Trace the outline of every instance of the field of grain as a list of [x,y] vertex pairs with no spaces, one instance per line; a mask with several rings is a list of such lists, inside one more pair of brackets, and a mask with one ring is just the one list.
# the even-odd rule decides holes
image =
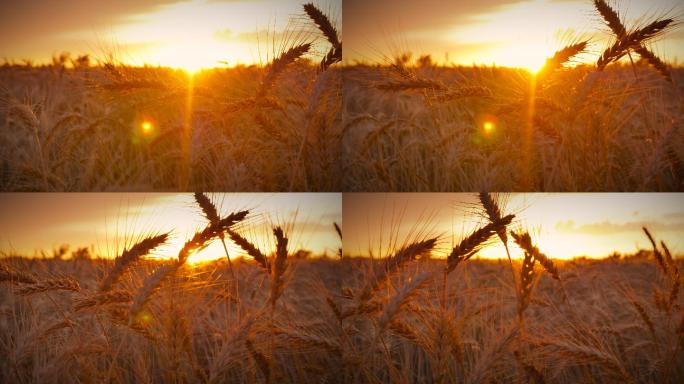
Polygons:
[[[71,259],[10,257],[2,260],[0,275],[0,377],[3,382],[283,382],[292,383],[469,382],[634,382],[677,383],[684,379],[684,315],[679,258],[674,258],[665,244],[644,230],[654,248],[631,255],[613,255],[604,259],[554,260],[536,246],[533,237],[513,223],[516,216],[505,213],[497,198],[483,192],[480,209],[489,220],[450,247],[442,237],[406,239],[385,258],[355,258],[343,253],[333,258],[306,258],[288,246],[288,232],[274,226],[271,251],[254,247],[241,223],[249,213],[235,212],[224,217],[218,216],[211,202],[200,193],[195,196],[207,219],[207,226],[186,243],[175,258],[164,262],[146,260],[145,255],[167,240],[165,234],[144,238],[113,260],[91,259],[77,255]],[[244,255],[205,264],[187,265],[187,255],[211,241],[233,241],[243,249]],[[524,251],[524,258],[491,260],[473,258],[481,248],[500,241]]]
[[675,18],[663,17],[652,22],[641,20],[638,26],[624,25],[617,12],[604,1],[595,1],[597,18],[604,21],[611,36],[607,45],[588,39],[576,39],[554,53],[548,51],[548,60],[539,72],[502,67],[460,67],[434,64],[429,56],[402,54],[380,65],[358,64],[345,68],[343,112],[345,133],[343,156],[346,191],[681,191],[684,185],[683,70],[676,66],[672,68],[649,50],[649,42],[670,32],[678,23]]
[[[589,68],[577,68],[554,75],[553,84],[536,95],[532,124],[529,119],[530,108],[525,98],[533,79],[526,71],[501,68],[413,68],[412,73],[436,83],[453,85],[467,94],[450,96],[448,100],[433,100],[441,95],[426,89],[427,97],[420,92],[375,89],[392,77],[393,69],[385,67],[358,67],[345,69],[344,97],[345,137],[344,152],[345,191],[468,191],[477,190],[536,191],[680,191],[684,181],[684,135],[681,122],[684,88],[665,82],[646,68],[639,67],[640,79],[635,82],[630,68],[621,68],[599,73]],[[680,69],[672,72],[674,84],[681,84],[684,78]]]
[[164,191],[210,190],[233,191],[338,191],[341,185],[340,148],[341,72],[334,66],[342,57],[340,33],[332,21],[312,4],[303,7],[299,21],[283,42],[263,48],[274,51],[263,65],[209,69],[195,74],[166,68],[130,67],[109,59],[95,64],[86,56],[71,59],[67,56],[56,56],[52,65],[36,67],[29,62],[22,64],[6,63],[0,71],[0,191],[99,191],[103,190]]

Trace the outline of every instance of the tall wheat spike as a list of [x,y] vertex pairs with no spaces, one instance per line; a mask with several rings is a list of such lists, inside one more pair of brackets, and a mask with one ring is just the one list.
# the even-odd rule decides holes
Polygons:
[[264,98],[272,88],[278,78],[287,67],[296,61],[309,51],[311,44],[309,43],[305,43],[293,47],[282,53],[278,58],[274,59],[262,81],[256,98]]
[[278,226],[273,229],[273,233],[276,239],[276,251],[271,273],[271,293],[270,300],[272,309],[275,308],[276,302],[282,294],[284,286],[284,281],[283,279],[287,268],[288,246],[288,239],[285,235],[281,227]]
[[645,233],[652,245],[653,249],[653,253],[658,265],[661,269],[666,276],[668,273],[668,267],[664,259],[662,254],[658,248],[656,243],[653,237],[646,227],[642,227],[642,229]]
[[647,41],[654,38],[663,33],[666,28],[674,22],[674,19],[667,19],[654,21],[642,28],[627,34],[620,38],[611,46],[605,50],[597,62],[597,66],[600,71],[604,69],[606,65],[618,60],[628,53],[630,49],[634,49],[640,46]]
[[205,216],[210,223],[215,224],[219,221],[219,216],[215,205],[211,201],[205,194],[197,191],[194,195],[195,200],[202,210],[204,212]]
[[134,263],[138,261],[142,257],[148,254],[153,250],[167,241],[168,237],[168,233],[155,236],[150,236],[137,243],[129,249],[124,249],[120,256],[115,260],[115,264],[107,276],[103,280],[100,285],[100,291],[104,292],[110,290],[118,281],[127,269]]
[[[499,223],[502,221],[503,217],[501,209],[498,204],[495,200],[490,193],[485,192],[481,192],[478,196],[482,206],[487,214],[491,224],[492,223]],[[497,234],[501,240],[505,247],[509,261],[511,261],[510,252],[509,254],[507,239],[508,241],[506,229],[505,227],[497,230]]]
[[[613,33],[620,39],[624,38],[627,34],[627,31],[624,25],[623,25],[617,12],[608,5],[605,0],[594,0],[595,7]],[[672,82],[670,71],[665,63],[647,48],[640,44],[633,48],[639,55],[653,66],[667,81]]]
[[245,238],[238,233],[230,229],[226,230],[232,241],[236,244],[242,249],[250,256],[270,275],[271,270],[271,266],[269,261],[265,255],[254,245]]
[[516,215],[507,215],[496,222],[488,224],[476,230],[468,236],[463,239],[458,245],[453,248],[451,253],[447,258],[447,265],[445,269],[447,274],[451,272],[457,267],[460,262],[468,260],[471,257],[478,252],[481,246],[494,235],[498,233],[502,228],[505,229],[507,225],[509,225]]
[[522,322],[523,315],[525,310],[529,304],[535,276],[534,271],[535,258],[532,254],[525,252],[521,270],[520,281],[521,282],[520,289],[520,294],[518,297],[518,315],[521,322]]
[[431,252],[437,241],[436,237],[422,241],[415,242],[404,247],[397,251],[393,256],[388,258],[384,263],[384,267],[377,275],[370,278],[364,287],[357,296],[361,302],[369,300],[380,287],[389,277],[395,271],[403,264],[416,258],[427,254]]
[[516,233],[512,231],[511,233],[513,238],[520,248],[534,257],[544,268],[547,272],[551,274],[554,279],[560,280],[558,269],[550,258],[544,254],[535,246],[532,243],[531,237],[528,232]]
[[[204,213],[208,221],[213,225],[218,225],[220,219],[217,208],[211,201],[204,193],[196,192],[194,195],[195,200],[200,207]],[[233,280],[236,284],[235,286],[237,291],[237,279],[227,247],[225,241],[225,237],[223,232],[220,232],[218,235],[221,241],[228,263],[229,267]]]
[[330,66],[342,60],[342,44],[339,38],[339,33],[327,16],[312,3],[306,3],[303,7],[306,13],[317,26],[323,35],[324,35],[331,45],[330,49],[321,62],[321,67],[324,71]]
[[145,280],[134,299],[129,311],[130,322],[133,322],[150,298],[160,287],[163,282],[172,276],[184,265],[191,254],[204,248],[208,245],[210,241],[217,237],[245,218],[250,211],[245,210],[232,213],[226,217],[214,223],[209,223],[202,231],[196,232],[194,236],[186,242],[178,254],[177,259],[172,263],[161,266],[150,276]]
[[555,71],[571,60],[575,56],[586,51],[589,41],[585,40],[572,44],[566,46],[560,50],[557,51],[552,57],[547,59],[544,65],[537,75],[538,78],[548,75],[550,73]]

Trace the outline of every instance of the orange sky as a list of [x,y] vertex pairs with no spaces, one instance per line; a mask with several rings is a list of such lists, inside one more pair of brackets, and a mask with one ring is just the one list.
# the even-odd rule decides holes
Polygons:
[[[356,60],[382,63],[384,57],[393,57],[404,52],[413,52],[414,58],[421,54],[431,54],[435,61],[466,65],[479,64],[533,68],[541,66],[546,59],[568,42],[569,37],[591,37],[593,42],[590,48],[591,54],[583,59],[593,61],[606,45],[606,27],[593,9],[592,0],[481,0],[477,1],[407,0],[345,0],[343,6],[345,25],[345,62],[352,63]],[[679,0],[656,0],[652,1],[620,0],[615,7],[627,22],[627,26],[633,26],[638,17],[660,15],[664,12],[671,16],[682,16],[684,8]],[[651,47],[665,59],[671,61],[684,59],[684,32],[679,28]]]
[[[206,225],[206,221],[194,202],[192,194],[139,193],[10,193],[0,195],[0,250],[17,252],[30,256],[40,249],[49,251],[63,244],[70,244],[72,249],[81,246],[91,246],[98,256],[112,257],[119,253],[124,247],[146,235],[171,231],[172,235],[168,245],[159,249],[158,256],[163,257],[175,256],[186,240]],[[234,193],[228,194],[208,194],[224,214],[238,210],[249,209],[251,213],[246,226],[239,227],[240,231],[265,252],[270,252],[272,245],[271,229],[273,224],[285,225],[294,224],[289,234],[292,251],[302,248],[318,253],[336,254],[341,244],[332,223],[341,221],[341,194],[329,193]],[[211,246],[194,256],[194,261],[224,257],[224,250],[217,241]],[[243,253],[232,245],[229,253],[236,255]]]
[[[639,247],[649,248],[650,244],[641,230],[641,226],[647,226],[657,239],[663,239],[675,253],[684,252],[684,194],[642,193],[615,193],[581,194],[566,193],[538,194],[513,194],[508,197],[507,212],[517,214],[513,228],[524,227],[530,232],[542,251],[555,258],[570,258],[576,256],[603,257],[615,251],[626,253],[635,252]],[[375,255],[386,255],[391,237],[398,239],[395,243],[401,245],[413,233],[421,232],[433,236],[442,235],[442,243],[437,255],[445,255],[451,247],[483,222],[481,218],[472,214],[473,206],[477,201],[476,194],[440,193],[361,194],[343,194],[344,253],[352,255],[368,255],[369,246]],[[505,257],[505,250],[498,243],[481,251],[482,257]]]
[[[157,64],[194,70],[204,67],[217,66],[219,61],[226,61],[230,65],[260,63],[273,57],[274,37],[277,52],[288,26],[301,30],[305,24],[294,19],[303,15],[302,2],[296,0],[47,0],[0,1],[0,58],[17,59],[31,59],[37,62],[50,61],[52,55],[65,51],[74,54],[88,54],[96,58],[105,59],[107,54],[114,53],[119,60],[129,64]],[[340,19],[340,0],[319,0],[314,2],[332,17]],[[317,37],[309,35],[307,41]]]

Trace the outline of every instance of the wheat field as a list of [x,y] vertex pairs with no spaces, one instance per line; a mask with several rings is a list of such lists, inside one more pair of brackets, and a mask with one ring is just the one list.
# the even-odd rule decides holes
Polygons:
[[669,33],[679,25],[676,16],[642,20],[638,26],[627,25],[607,2],[596,0],[594,17],[602,21],[611,36],[606,44],[592,39],[569,38],[569,43],[554,53],[549,52],[545,65],[535,74],[525,69],[490,66],[470,67],[435,63],[429,55],[419,56],[397,51],[382,64],[358,63],[345,67],[343,114],[345,190],[352,191],[598,191],[681,191],[683,186],[684,134],[682,130],[683,96],[681,68],[667,64],[648,48],[651,41]]
[[[81,1],[0,5],[0,70],[0,383],[197,383],[426,384],[479,383],[684,383],[684,236],[684,70],[679,61],[683,7],[674,0],[629,6],[620,0],[495,0],[491,1],[387,0],[171,0]],[[354,16],[345,20],[347,52],[342,54],[342,11]],[[108,38],[122,51],[92,48],[109,46]],[[551,33],[560,42],[547,51]]]
[[[159,262],[145,257],[168,239],[166,234],[149,235],[124,250],[116,259],[96,259],[79,253],[66,260],[58,254],[41,258],[10,257],[3,259],[0,274],[1,378],[3,382],[285,382],[292,383],[469,382],[630,382],[677,383],[684,377],[684,313],[681,292],[681,260],[671,254],[666,244],[644,229],[653,249],[598,259],[555,260],[537,247],[535,241],[502,206],[498,196],[482,193],[478,210],[489,219],[449,247],[443,237],[421,236],[403,240],[384,258],[357,258],[340,251],[338,256],[310,258],[288,245],[289,230],[274,225],[270,250],[255,245],[249,237],[249,211],[237,211],[223,216],[208,197],[200,193],[194,195],[206,218],[206,227],[189,239],[175,257]],[[243,250],[240,256],[197,265],[186,264],[188,255],[214,241],[233,242]],[[524,258],[490,260],[476,258],[478,251],[497,242],[523,250]]]
[[283,40],[265,48],[273,51],[264,64],[208,69],[195,74],[169,68],[133,67],[109,58],[95,63],[87,56],[54,56],[52,64],[39,66],[28,61],[24,63],[6,62],[0,69],[0,146],[1,154],[0,189],[6,191],[186,191],[190,190],[243,191],[336,191],[341,189],[340,148],[341,73],[335,65],[342,58],[341,35],[334,21],[312,4],[305,4]]

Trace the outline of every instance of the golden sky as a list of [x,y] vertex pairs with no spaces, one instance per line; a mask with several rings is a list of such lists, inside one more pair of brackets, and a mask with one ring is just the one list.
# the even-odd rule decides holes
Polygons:
[[[533,194],[509,194],[506,212],[517,214],[512,229],[526,228],[542,251],[553,258],[571,258],[576,256],[603,257],[613,252],[632,253],[641,247],[650,249],[650,244],[640,228],[645,225],[658,240],[664,240],[670,249],[676,253],[684,252],[684,194],[644,193],[614,193],[580,194],[566,193],[548,194],[537,193]],[[442,241],[437,255],[448,253],[453,245],[484,222],[482,218],[472,213],[478,197],[474,194],[454,193],[418,193],[384,194],[343,194],[343,215],[344,253],[351,255],[368,255],[368,248],[372,249],[374,255],[387,255],[387,250],[393,248],[390,244],[402,245],[412,234],[421,233],[432,236],[442,235]],[[496,242],[493,246],[487,247],[479,254],[483,257],[505,257],[505,249]]]
[[[0,195],[0,250],[7,252],[13,251],[30,256],[41,250],[45,250],[50,254],[52,249],[64,244],[70,244],[72,249],[81,246],[92,247],[96,255],[110,257],[117,255],[126,245],[130,245],[147,235],[172,231],[171,239],[168,245],[159,249],[158,257],[175,257],[185,241],[206,225],[206,220],[194,201],[193,194],[127,193],[11,193]],[[333,227],[333,222],[341,223],[341,194],[329,193],[233,193],[208,195],[224,215],[234,211],[247,209],[251,212],[245,225],[236,228],[265,252],[270,252],[273,246],[271,232],[272,225],[293,226],[289,234],[291,251],[303,248],[318,254],[326,252],[335,255],[340,246],[340,241]],[[191,261],[197,261],[225,257],[224,251],[219,241],[215,241],[213,245],[193,256]],[[230,255],[243,254],[236,246],[229,246]]]
[[[66,51],[75,54],[89,54],[95,58],[105,59],[110,52],[125,63],[139,65],[144,63],[196,70],[200,68],[217,66],[219,61],[226,61],[230,65],[259,63],[273,58],[273,39],[276,39],[276,51],[281,42],[290,21],[300,18],[289,26],[301,29],[302,1],[293,0],[57,0],[33,0],[29,1],[0,1],[0,58],[17,59],[31,59],[37,62],[50,61],[53,54]],[[318,0],[314,3],[334,18],[341,19],[341,0]]]
[[[346,44],[345,61],[352,64],[356,60],[382,63],[384,57],[393,57],[404,52],[413,52],[414,58],[421,54],[431,54],[435,61],[464,65],[479,64],[520,67],[534,69],[541,66],[548,57],[568,43],[571,37],[591,37],[593,41],[590,49],[593,56],[586,56],[584,60],[594,60],[607,45],[607,28],[595,12],[592,0],[480,0],[476,1],[410,0],[345,0],[343,5]],[[684,8],[680,0],[621,0],[617,2],[608,0],[614,9],[618,9],[629,27],[636,25],[636,20],[645,16],[647,21],[666,12],[669,16],[682,16]],[[651,47],[667,61],[684,60],[684,34],[681,29],[677,29]]]

